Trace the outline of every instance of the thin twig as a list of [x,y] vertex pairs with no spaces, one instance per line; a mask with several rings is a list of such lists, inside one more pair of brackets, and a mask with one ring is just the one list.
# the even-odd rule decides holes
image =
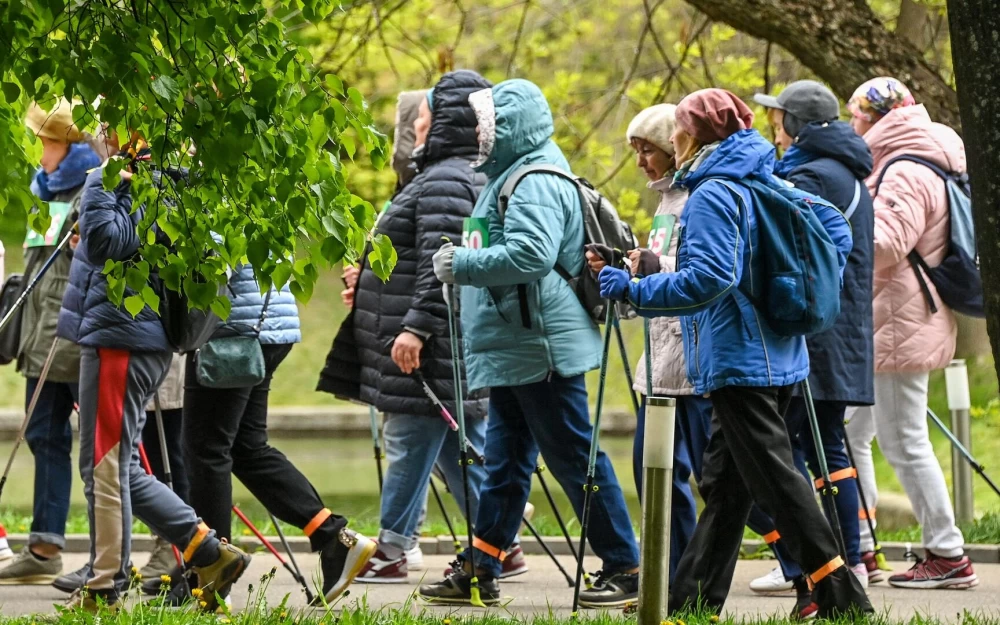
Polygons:
[[770,70],[771,64],[772,42],[768,41],[766,45],[764,61],[764,93],[769,94],[771,91],[771,81]]
[[527,14],[531,4],[531,0],[525,0],[519,23],[513,44],[513,48],[507,64],[506,75],[509,78],[511,74],[515,61],[526,21]]

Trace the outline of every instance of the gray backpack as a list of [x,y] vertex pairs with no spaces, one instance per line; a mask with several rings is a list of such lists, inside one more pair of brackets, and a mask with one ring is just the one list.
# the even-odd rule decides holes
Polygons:
[[[580,198],[581,207],[583,211],[584,245],[599,244],[607,246],[623,254],[637,247],[637,241],[628,225],[621,221],[614,206],[585,179],[552,165],[538,164],[521,167],[510,174],[500,191],[498,205],[500,219],[503,223],[510,199],[519,183],[525,176],[535,173],[544,173],[556,175],[571,181],[576,185]],[[606,317],[608,301],[602,298],[596,276],[591,272],[585,263],[579,275],[574,276],[557,262],[554,269],[572,288],[584,308],[595,323],[603,323]],[[527,304],[526,285],[519,285],[522,319],[526,327],[531,327]]]

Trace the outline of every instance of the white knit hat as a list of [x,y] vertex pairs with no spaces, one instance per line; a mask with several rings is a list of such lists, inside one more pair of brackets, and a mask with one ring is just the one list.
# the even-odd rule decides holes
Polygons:
[[676,106],[672,104],[658,104],[642,110],[633,118],[628,127],[626,135],[629,142],[635,139],[642,139],[651,143],[670,155],[674,155],[674,148],[670,140],[675,127],[675,114]]

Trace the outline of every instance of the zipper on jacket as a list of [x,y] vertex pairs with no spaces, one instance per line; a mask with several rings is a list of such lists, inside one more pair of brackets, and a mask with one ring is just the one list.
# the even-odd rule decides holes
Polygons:
[[751,308],[753,312],[755,320],[757,324],[761,342],[764,353],[768,379],[768,384],[769,386],[773,385],[771,365],[765,339],[764,340],[763,332],[756,309],[751,303]]
[[700,342],[699,339],[698,325],[696,319],[692,319],[695,349],[696,371],[699,377],[701,376]]

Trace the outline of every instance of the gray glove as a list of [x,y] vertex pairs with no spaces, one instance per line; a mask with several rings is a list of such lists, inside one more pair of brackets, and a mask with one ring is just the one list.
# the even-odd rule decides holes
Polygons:
[[436,277],[444,284],[455,284],[455,276],[453,270],[453,259],[455,251],[455,246],[449,242],[443,245],[433,256],[433,266]]

